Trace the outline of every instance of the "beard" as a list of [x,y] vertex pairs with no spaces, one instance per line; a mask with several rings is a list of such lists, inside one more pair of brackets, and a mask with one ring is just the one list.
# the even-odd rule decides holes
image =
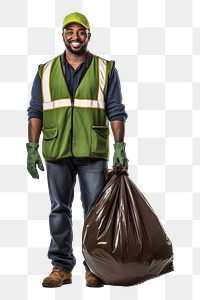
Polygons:
[[70,53],[78,55],[82,55],[82,54],[86,53],[88,44],[88,40],[84,42],[81,42],[80,40],[72,41],[75,42],[76,42],[80,43],[80,47],[76,49],[77,48],[74,48],[71,44],[72,42],[67,42],[66,43],[64,39],[64,43],[67,49]]

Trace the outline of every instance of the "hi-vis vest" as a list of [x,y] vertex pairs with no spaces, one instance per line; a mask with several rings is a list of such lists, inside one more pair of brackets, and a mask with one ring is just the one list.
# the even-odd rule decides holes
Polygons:
[[41,80],[43,104],[43,136],[42,149],[45,160],[52,161],[71,156],[82,157],[88,157],[108,160],[109,156],[109,130],[108,121],[105,110],[106,106],[106,95],[108,82],[108,78],[111,72],[114,62],[105,60],[97,56],[93,55],[91,62],[76,91],[73,99],[69,92],[62,69],[61,56],[57,57],[43,65],[40,65],[38,70]]

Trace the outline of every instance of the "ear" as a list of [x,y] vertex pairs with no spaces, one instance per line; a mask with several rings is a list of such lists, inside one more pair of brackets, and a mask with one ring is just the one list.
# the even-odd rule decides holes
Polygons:
[[88,35],[88,43],[90,41],[91,37],[91,32],[89,32]]
[[65,43],[64,32],[64,30],[62,30],[62,38],[64,43]]

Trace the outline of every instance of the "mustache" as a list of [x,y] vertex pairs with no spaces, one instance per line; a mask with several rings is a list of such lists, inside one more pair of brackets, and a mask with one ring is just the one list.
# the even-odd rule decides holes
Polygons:
[[69,43],[75,42],[82,43],[81,41],[76,39],[76,40],[69,41]]

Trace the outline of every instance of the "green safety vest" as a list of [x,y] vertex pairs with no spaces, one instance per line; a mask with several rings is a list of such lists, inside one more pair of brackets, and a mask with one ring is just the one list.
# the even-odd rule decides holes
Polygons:
[[43,133],[42,150],[45,160],[52,161],[71,156],[80,157],[89,157],[99,159],[104,159],[108,160],[109,156],[109,125],[105,110],[106,102],[106,95],[108,83],[108,79],[114,64],[114,61],[108,61],[97,56],[93,55],[91,62],[76,91],[73,99],[69,92],[62,69],[61,55],[43,65],[39,66],[38,72],[41,79],[43,106]]

